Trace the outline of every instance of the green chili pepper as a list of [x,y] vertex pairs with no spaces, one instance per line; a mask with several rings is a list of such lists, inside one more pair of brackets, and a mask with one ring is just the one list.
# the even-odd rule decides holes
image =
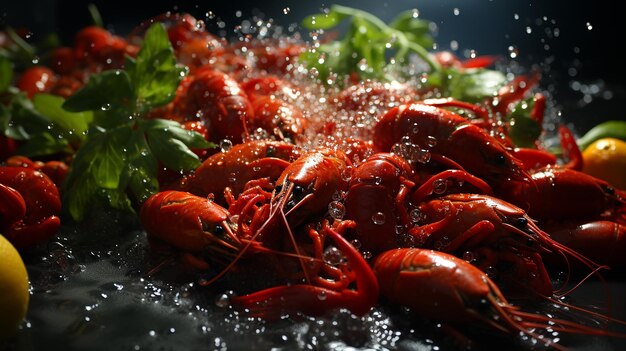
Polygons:
[[591,144],[595,141],[602,138],[614,138],[626,141],[626,121],[610,120],[597,125],[591,129],[583,136],[577,141],[580,149],[583,150],[587,148]]

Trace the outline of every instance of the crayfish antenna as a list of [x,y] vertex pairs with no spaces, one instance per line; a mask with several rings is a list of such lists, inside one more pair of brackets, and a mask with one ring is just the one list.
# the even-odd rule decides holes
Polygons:
[[307,284],[301,284],[281,286],[277,286],[250,294],[231,298],[231,302],[247,309],[252,316],[273,320],[284,314],[293,313],[301,313],[312,316],[318,316],[338,308],[346,308],[356,315],[364,315],[378,302],[379,292],[378,282],[374,273],[367,262],[362,256],[341,234],[348,228],[354,227],[355,223],[351,221],[343,221],[334,228],[330,227],[326,221],[323,225],[323,231],[333,239],[341,251],[346,255],[351,266],[349,268],[354,271],[356,290],[347,288],[348,284],[339,284],[345,288],[338,290]]
[[[545,342],[547,346],[559,350],[566,350],[567,348],[557,344],[553,341],[533,331],[533,329],[550,329],[557,332],[572,334],[578,334],[626,338],[626,334],[604,330],[584,325],[579,323],[558,318],[549,317],[533,313],[521,311],[518,307],[505,303],[498,298],[499,294],[493,293],[488,296],[491,305],[502,319],[504,324],[498,324],[497,320],[492,320],[481,315],[476,316],[498,330],[509,328],[504,331],[515,331],[533,338],[540,342]],[[570,308],[593,316],[598,317],[626,325],[626,322],[609,317],[605,315],[559,301],[549,297],[543,296],[549,301],[561,306]]]

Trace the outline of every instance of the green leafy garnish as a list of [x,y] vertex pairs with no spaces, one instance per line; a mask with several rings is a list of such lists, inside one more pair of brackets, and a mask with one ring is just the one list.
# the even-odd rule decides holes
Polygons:
[[104,27],[104,23],[101,15],[96,5],[90,2],[87,6],[90,16],[94,25],[98,27]]
[[111,70],[92,76],[84,88],[78,91],[62,105],[65,110],[74,112],[93,111],[93,121],[88,128],[86,140],[76,154],[65,183],[64,202],[71,216],[76,220],[83,219],[88,210],[98,203],[118,209],[133,211],[133,204],[139,204],[158,191],[157,170],[159,162],[170,169],[178,171],[190,171],[200,166],[200,159],[189,149],[213,147],[199,133],[186,130],[176,121],[145,118],[146,113],[155,108],[169,103],[174,97],[178,85],[187,72],[187,68],[177,63],[164,26],[156,22],[147,31],[136,60],[127,57],[125,70]]
[[363,78],[371,78],[387,80],[392,80],[387,71],[394,61],[400,63],[407,63],[410,53],[415,53],[425,61],[433,71],[439,70],[440,66],[427,51],[426,47],[432,46],[432,40],[429,34],[429,22],[420,19],[415,16],[414,11],[403,12],[388,25],[375,16],[365,11],[338,5],[333,5],[327,12],[306,17],[302,22],[303,27],[312,30],[325,30],[335,27],[344,20],[350,19],[349,27],[342,40],[320,45],[316,48],[302,54],[300,59],[306,63],[309,68],[314,68],[318,71],[319,77],[323,82],[330,74],[345,75],[356,73]]
[[89,123],[93,120],[93,113],[89,111],[81,112],[69,112],[62,107],[65,102],[65,98],[49,94],[41,93],[34,96],[32,100],[33,106],[50,121],[66,131],[68,140],[78,143],[84,140]]
[[33,102],[26,97],[26,95],[20,92],[14,92],[11,96],[10,102],[8,106],[4,106],[0,104],[0,133],[10,138],[21,141],[20,145],[17,151],[19,154],[30,157],[51,155],[61,153],[73,153],[70,140],[75,140],[75,133],[71,130],[57,123],[55,123],[43,112],[37,109]]
[[16,153],[29,157],[46,156],[62,153],[69,154],[74,153],[74,147],[79,145],[83,138],[89,122],[92,118],[92,113],[72,113],[65,111],[61,107],[65,100],[61,97],[45,94],[36,94],[31,102],[25,94],[12,86],[13,67],[10,60],[0,55],[0,92],[4,101],[0,105],[0,134],[20,142]]
[[428,85],[438,88],[443,96],[450,97],[463,101],[474,102],[479,102],[494,95],[500,88],[506,84],[506,77],[502,72],[498,71],[480,68],[476,69],[465,69],[461,70],[454,68],[447,68],[440,71],[432,73],[428,79]]
[[535,103],[534,97],[518,102],[507,118],[509,125],[509,135],[514,144],[519,147],[530,148],[535,148],[535,143],[541,135],[542,127],[537,121],[530,116],[532,110]]
[[0,93],[6,92],[11,85],[12,80],[13,76],[13,65],[11,61],[8,57],[2,56],[0,54]]

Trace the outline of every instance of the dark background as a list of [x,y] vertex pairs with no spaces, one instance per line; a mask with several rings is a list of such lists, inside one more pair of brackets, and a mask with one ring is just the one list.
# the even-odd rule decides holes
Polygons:
[[[604,119],[626,119],[622,105],[626,99],[625,87],[626,73],[624,56],[619,53],[624,45],[625,21],[622,11],[615,7],[619,3],[606,0],[583,1],[451,0],[374,0],[339,0],[335,3],[362,8],[375,14],[385,20],[389,20],[402,10],[417,8],[422,18],[434,21],[438,27],[436,38],[438,49],[449,50],[453,40],[458,43],[457,55],[462,56],[472,49],[481,54],[508,56],[510,45],[519,52],[515,60],[525,67],[540,64],[544,72],[543,86],[551,90],[565,122],[574,123],[579,134]],[[218,18],[226,23],[227,36],[233,34],[233,27],[254,15],[273,19],[276,23],[286,25],[298,22],[306,16],[334,3],[319,0],[213,1],[200,2],[155,0],[148,2],[109,0],[92,1],[98,8],[107,27],[120,35],[126,34],[142,20],[169,11],[188,12],[200,19],[205,19],[209,28],[213,29]],[[35,35],[56,31],[67,45],[71,44],[75,33],[81,28],[91,23],[86,1],[72,0],[43,1],[21,0],[0,4],[0,26],[28,27]],[[206,18],[207,11],[212,11],[217,17],[211,20]],[[585,92],[589,95],[586,103],[584,99]]]

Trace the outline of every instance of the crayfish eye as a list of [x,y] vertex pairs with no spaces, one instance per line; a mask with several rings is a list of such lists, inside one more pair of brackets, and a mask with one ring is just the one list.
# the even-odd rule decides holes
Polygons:
[[221,225],[216,225],[213,231],[213,234],[216,235],[221,235],[225,232],[225,228]]
[[514,224],[517,228],[524,229],[528,224],[528,220],[524,217],[520,217],[515,219],[515,224]]
[[609,186],[605,186],[604,188],[604,192],[608,195],[611,196],[615,195],[615,189],[613,187]]
[[299,199],[302,197],[305,191],[304,187],[299,185],[295,185],[293,188],[292,193],[294,198]]

